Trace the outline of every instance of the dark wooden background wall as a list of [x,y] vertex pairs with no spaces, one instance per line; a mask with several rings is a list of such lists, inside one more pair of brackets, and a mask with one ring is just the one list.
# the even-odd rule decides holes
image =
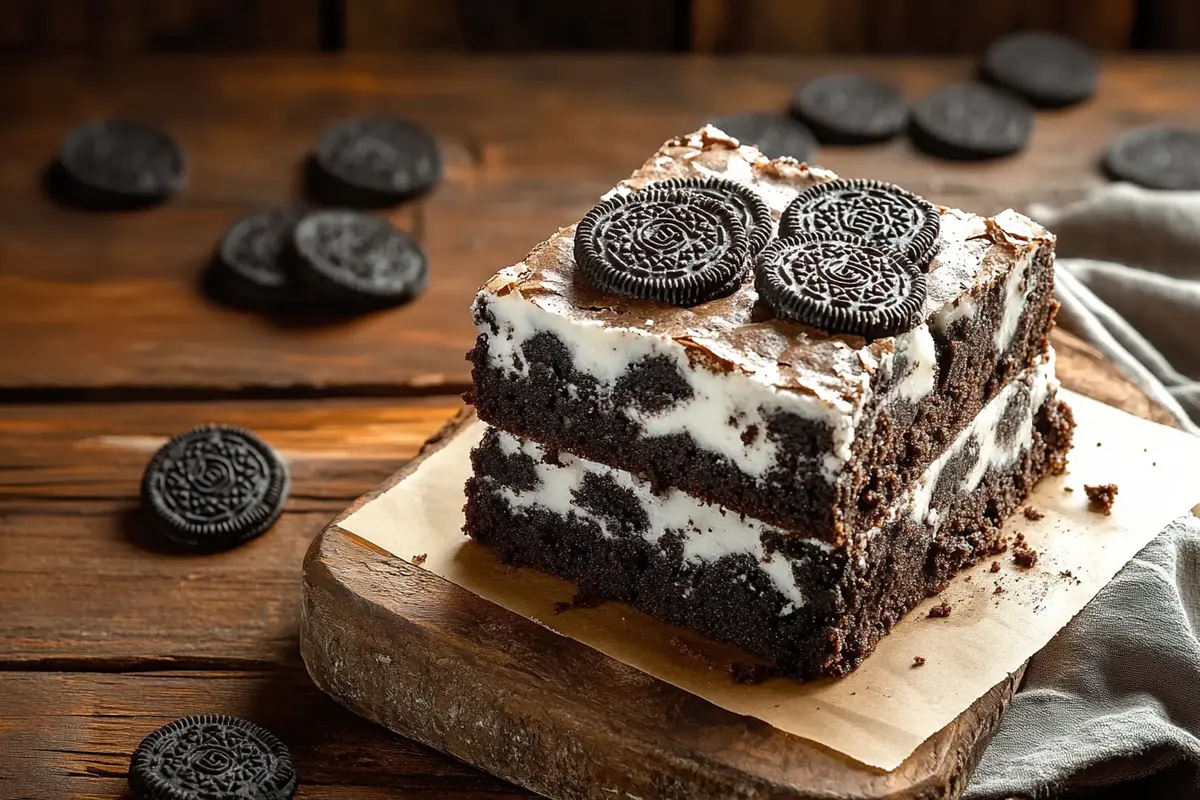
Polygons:
[[600,49],[683,52],[938,53],[976,51],[997,35],[1017,29],[1042,28],[1065,32],[1103,49],[1200,49],[1200,0],[0,0],[0,52],[78,51],[115,54],[143,51],[305,51],[446,49],[464,51],[502,51]]

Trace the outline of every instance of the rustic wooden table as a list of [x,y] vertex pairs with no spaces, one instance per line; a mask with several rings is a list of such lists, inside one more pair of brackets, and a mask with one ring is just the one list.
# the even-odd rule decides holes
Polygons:
[[[460,404],[457,395],[469,378],[463,355],[474,339],[466,307],[477,284],[559,226],[574,220],[669,135],[694,128],[710,113],[780,105],[796,82],[831,69],[860,69],[899,81],[915,95],[970,71],[958,60],[678,60],[666,57],[396,58],[194,58],[102,64],[80,61],[0,61],[0,737],[0,798],[121,797],[130,750],[152,729],[185,713],[226,712],[253,718],[280,733],[295,753],[303,798],[505,798],[527,793],[355,718],[311,686],[298,655],[299,571],[305,548],[331,516],[393,472]],[[301,161],[324,126],[345,115],[372,109],[412,116],[440,134],[448,163],[446,181],[431,198],[393,214],[426,247],[435,273],[430,289],[412,306],[337,325],[306,327],[212,305],[195,287],[222,229],[242,214],[297,197]],[[1200,60],[1108,60],[1097,99],[1082,108],[1040,115],[1031,151],[1016,159],[983,166],[943,164],[914,153],[905,140],[862,150],[828,148],[818,160],[843,174],[894,180],[937,201],[987,212],[1037,199],[1068,198],[1101,181],[1094,164],[1107,140],[1134,125],[1166,119],[1200,124],[1195,98]],[[171,434],[205,420],[245,424],[280,449],[291,465],[294,489],[285,515],[268,535],[230,553],[193,558],[162,550],[138,514],[138,482],[146,458]],[[42,194],[38,179],[67,129],[87,118],[113,112],[154,119],[178,138],[190,157],[191,186],[169,205],[140,213],[99,215],[60,209]],[[1164,417],[1086,346],[1060,336],[1060,370],[1067,385],[1146,416]]]

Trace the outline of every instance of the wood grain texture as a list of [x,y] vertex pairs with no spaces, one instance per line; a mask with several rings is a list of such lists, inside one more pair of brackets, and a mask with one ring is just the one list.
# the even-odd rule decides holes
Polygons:
[[1131,43],[1138,0],[1010,0],[964,3],[953,0],[805,0],[691,0],[691,47],[696,52],[781,53],[979,53],[994,39],[1007,33],[1029,29],[1052,30],[1072,36],[1094,47],[1108,50],[1127,49]]
[[423,0],[354,0],[345,5],[346,27],[345,49],[349,51],[464,50],[475,52],[506,52],[595,50],[650,51],[666,52],[677,49],[676,33],[684,12],[684,3],[676,0],[588,0],[566,3],[556,0],[455,0],[432,4]]
[[295,50],[313,52],[319,49],[319,0],[172,0],[166,3],[155,0],[6,0],[0,7],[0,49],[39,52],[82,52],[103,57],[157,50],[193,51],[270,50]]
[[130,754],[145,735],[175,718],[196,713],[227,713],[250,719],[272,730],[289,746],[301,782],[295,800],[449,800],[513,800],[530,796],[526,792],[412,741],[395,737],[343,709],[319,691],[300,669],[278,669],[255,673],[222,671],[148,672],[125,674],[73,673],[0,673],[0,703],[0,796],[7,800],[130,799],[126,784]]
[[[409,458],[461,403],[447,398],[422,401],[358,401],[86,405],[0,408],[0,668],[124,669],[217,667],[255,669],[297,662],[300,564],[308,544],[334,514]],[[190,557],[163,545],[149,530],[139,509],[139,482],[147,459],[168,437],[195,424],[212,421],[248,426],[279,450],[289,465],[293,489],[283,517],[267,534],[232,552]]]
[[[707,115],[744,109],[781,107],[797,82],[832,69],[858,70],[899,81],[913,97],[970,71],[962,60],[696,59],[556,57],[466,59],[438,56],[389,59],[364,57],[329,60],[265,58],[135,60],[103,67],[74,60],[30,61],[0,87],[0,288],[0,341],[23,343],[0,360],[0,398],[29,397],[39,389],[130,398],[174,391],[187,398],[250,392],[278,396],[301,391],[331,394],[391,394],[461,389],[469,379],[463,354],[475,339],[466,309],[474,291],[495,269],[519,260],[539,240],[581,216],[599,196],[671,135],[697,127]],[[422,121],[439,135],[448,157],[447,180],[430,198],[392,214],[399,225],[415,232],[430,256],[434,277],[427,293],[409,306],[336,325],[304,326],[227,309],[204,300],[195,287],[219,236],[230,222],[263,206],[296,201],[298,166],[325,125],[350,113],[391,110]],[[989,213],[1035,200],[1069,199],[1101,181],[1094,162],[1113,135],[1150,120],[1200,124],[1200,109],[1193,104],[1196,60],[1127,59],[1108,62],[1095,103],[1039,117],[1030,151],[1012,160],[983,165],[945,164],[915,153],[906,140],[868,148],[826,148],[818,160],[841,173],[895,181],[940,202]],[[38,177],[65,132],[84,118],[118,112],[153,119],[182,141],[191,159],[191,188],[169,205],[135,214],[95,215],[61,209],[42,195]]]

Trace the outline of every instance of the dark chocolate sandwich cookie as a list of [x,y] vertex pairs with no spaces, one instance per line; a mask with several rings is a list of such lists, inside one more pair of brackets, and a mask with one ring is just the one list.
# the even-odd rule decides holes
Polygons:
[[1049,32],[1037,31],[1007,35],[994,42],[987,50],[982,58],[981,73],[985,79],[1019,94],[1035,105],[1044,108],[1062,107],[1086,100],[1094,93],[1098,81],[1099,69],[1096,57],[1082,44],[1072,39]]
[[135,800],[288,800],[295,792],[298,780],[288,748],[274,735],[260,726],[239,718],[223,715],[199,715],[178,719],[151,733],[140,743],[131,758],[128,781]]
[[182,189],[186,182],[186,159],[180,146],[166,134],[144,123],[122,119],[105,119],[89,123],[70,132],[62,144],[57,162],[52,168],[52,187],[65,202],[98,210],[115,210],[141,207],[161,202]]
[[912,108],[911,131],[913,140],[920,148],[933,155],[949,159],[974,160],[998,157],[1015,153],[1026,147],[1035,121],[1033,108],[1021,98],[1006,91],[977,83],[962,83],[944,86],[918,101]]
[[811,131],[795,120],[784,115],[770,112],[748,112],[709,119],[708,123],[737,139],[741,144],[754,146],[770,159],[789,157],[802,162],[810,161],[819,146]]
[[861,75],[847,74],[835,74],[819,77],[807,83],[794,94],[790,106],[791,112],[811,129],[821,142],[839,144],[858,144],[882,141],[893,137],[902,131],[907,121],[908,107],[899,89],[881,81]]
[[932,258],[940,230],[940,215],[930,202],[897,186],[873,180],[853,179],[819,183],[800,193],[785,210],[780,221],[780,237],[802,234],[822,234],[855,236],[899,251],[915,264],[923,266]]
[[237,221],[227,231],[220,242],[212,276],[214,289],[225,299],[256,308],[274,309],[295,307],[302,302],[303,292],[288,268],[285,256],[291,244],[293,230],[300,217],[300,211],[288,208],[276,208],[262,211]]
[[298,276],[317,293],[346,305],[367,308],[383,308],[407,302],[420,294],[428,284],[429,272],[426,256],[413,238],[380,217],[348,210],[328,210],[307,214],[297,225],[293,234]]
[[574,258],[585,278],[597,289],[638,299],[691,307],[730,292],[749,269],[749,239],[737,213],[726,203],[691,191],[648,189],[634,195],[614,196],[589,210],[575,231]]
[[1200,190],[1200,130],[1174,127],[1146,127],[1124,134],[1111,145],[1104,159],[1104,168],[1113,179],[1129,181],[1153,189],[1176,190]]
[[755,267],[755,285],[761,296],[781,318],[809,325],[831,333],[860,335],[868,339],[899,335],[919,323],[926,292],[925,275],[899,252],[852,237],[805,234],[774,241],[760,254]]
[[760,195],[749,186],[725,179],[715,177],[701,178],[675,178],[648,186],[656,191],[675,190],[691,191],[727,203],[737,214],[747,233],[751,256],[757,254],[767,243],[773,234],[774,222],[770,208]]
[[287,468],[273,449],[250,431],[238,427],[222,425],[202,425],[178,435],[156,452],[145,469],[141,489],[142,505],[150,512],[158,532],[176,544],[201,551],[215,551],[229,548],[262,534],[279,518],[288,494],[289,480]]
[[441,150],[433,135],[414,123],[393,117],[374,116],[349,119],[330,128],[321,136],[312,159],[310,176],[314,193],[324,202],[335,205],[366,208],[391,205],[430,190],[440,179],[444,168]]

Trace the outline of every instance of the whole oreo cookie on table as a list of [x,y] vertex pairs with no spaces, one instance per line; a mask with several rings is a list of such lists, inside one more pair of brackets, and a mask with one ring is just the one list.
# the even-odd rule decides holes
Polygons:
[[430,279],[426,256],[413,238],[380,217],[348,210],[326,210],[307,214],[296,226],[293,233],[298,275],[311,289],[322,297],[348,306],[370,309],[394,306],[411,300],[423,291]]
[[186,182],[186,158],[180,146],[168,135],[144,123],[123,119],[104,119],[89,123],[70,132],[61,146],[58,158],[50,170],[51,188],[64,202],[95,210],[116,210],[137,208],[162,202],[182,189]]
[[1200,130],[1175,127],[1146,127],[1125,134],[1112,143],[1104,158],[1105,171],[1114,179],[1129,181],[1151,189],[1200,191]]
[[433,135],[413,122],[385,115],[348,119],[331,127],[320,138],[310,165],[311,190],[326,204],[363,208],[371,208],[392,205],[428,191],[441,179],[443,168],[442,151]]
[[143,507],[148,510],[159,533],[174,543],[199,551],[217,551],[238,545],[265,532],[280,516],[288,494],[289,480],[287,468],[273,449],[250,431],[238,427],[221,425],[202,425],[174,437],[152,457],[143,475],[141,493]]
[[831,74],[813,79],[799,89],[793,96],[790,106],[791,113],[807,125],[821,142],[836,144],[861,144],[881,141],[894,137],[902,131],[907,121],[908,107],[899,89],[889,84],[863,75],[847,74]]
[[305,295],[288,268],[286,255],[291,244],[293,229],[301,217],[300,211],[289,208],[274,208],[259,212],[236,221],[221,238],[212,275],[212,286],[224,299],[258,308],[271,309],[289,308],[300,305]]
[[662,302],[680,306],[692,306],[732,292],[750,267],[749,239],[744,226],[729,204],[691,191],[650,189],[628,196],[617,195],[594,206],[576,227],[574,242],[575,261],[583,275],[596,289],[637,299]]
[[976,160],[1011,155],[1025,148],[1031,135],[1035,116],[1033,108],[1021,98],[1004,90],[977,83],[961,83],[944,86],[916,102],[912,108],[910,129],[914,143],[928,153],[947,159]]
[[871,339],[901,334],[918,324],[926,293],[925,275],[903,255],[892,249],[847,236],[804,234],[776,240],[761,253],[755,265],[755,287],[778,317],[812,326],[830,333],[856,335]]
[[747,232],[751,256],[757,254],[768,242],[772,236],[775,225],[770,207],[756,191],[748,186],[726,179],[716,177],[678,178],[655,183],[647,187],[657,191],[682,190],[694,192],[728,204],[734,209]]
[[278,738],[262,727],[242,719],[224,715],[199,715],[178,719],[147,735],[132,754],[127,780],[135,800],[287,800],[295,793],[298,781],[289,750]]
[[917,266],[924,266],[934,255],[940,229],[940,214],[930,202],[899,187],[878,181],[861,179],[841,179],[817,184],[800,193],[785,210],[780,221],[780,238],[801,234],[821,234],[857,236],[869,242],[887,246],[902,253]]
[[810,160],[818,149],[817,139],[804,125],[785,115],[769,112],[747,112],[712,118],[707,122],[737,139],[744,145],[748,144],[757,148],[770,159],[789,157],[805,163]]
[[1036,106],[1047,108],[1063,107],[1088,99],[1095,91],[1099,74],[1097,58],[1083,44],[1061,35],[1043,31],[1005,35],[989,46],[982,59],[981,72],[986,80],[1018,93]]

